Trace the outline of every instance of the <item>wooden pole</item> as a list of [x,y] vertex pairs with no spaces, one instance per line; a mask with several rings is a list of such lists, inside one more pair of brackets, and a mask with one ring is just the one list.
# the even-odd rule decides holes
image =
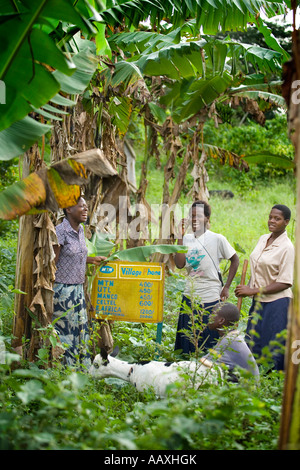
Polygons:
[[[243,267],[242,272],[240,285],[245,285],[245,281],[246,275],[248,265],[248,261],[249,260],[245,259],[243,265]],[[241,297],[239,297],[237,303],[238,310],[240,311],[242,303],[243,298]]]

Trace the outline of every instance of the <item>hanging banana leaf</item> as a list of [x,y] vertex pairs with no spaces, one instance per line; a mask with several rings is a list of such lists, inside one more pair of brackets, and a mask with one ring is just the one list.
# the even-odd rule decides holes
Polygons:
[[243,159],[249,164],[270,163],[273,165],[280,167],[280,168],[291,169],[295,168],[295,163],[294,161],[287,158],[287,157],[269,153],[267,152],[264,153],[262,152],[258,153],[257,153],[250,155],[243,156]]
[[35,143],[38,139],[51,130],[51,125],[42,124],[27,116],[23,119],[13,124],[8,128],[0,132],[0,160],[10,160],[22,154]]
[[0,193],[0,218],[7,220],[11,220],[17,217],[25,214],[39,211],[50,210],[55,211],[59,209],[75,205],[81,193],[80,189],[83,184],[87,183],[89,175],[92,173],[102,177],[106,177],[118,174],[117,172],[105,158],[103,152],[98,149],[92,149],[78,154],[72,157],[54,164],[49,168],[45,168],[29,175],[29,176],[11,186]]
[[1,105],[0,130],[4,130],[15,122],[24,118],[31,110],[31,106],[38,108],[47,103],[60,89],[60,84],[51,71],[55,69],[65,76],[70,75],[75,71],[75,64],[58,48],[48,32],[43,31],[43,24],[51,25],[51,20],[56,19],[72,23],[88,34],[94,31],[92,25],[79,14],[78,10],[67,0],[21,0],[18,11],[11,1],[11,13],[1,17],[0,32],[0,42],[2,46],[0,52],[0,79],[6,83],[6,104]]
[[127,132],[130,121],[130,119],[132,112],[132,106],[130,97],[118,96],[120,97],[114,97],[111,102],[109,106],[109,112],[112,117],[112,123],[115,124],[120,133],[124,135]]
[[206,144],[202,144],[208,156],[217,160],[223,165],[228,164],[234,168],[248,172],[249,170],[249,166],[244,156],[242,157],[239,155],[226,149],[212,145]]
[[[116,87],[123,83],[125,89],[131,84],[143,78],[143,76],[140,70],[136,64],[132,62],[120,61],[115,64],[111,65],[107,68],[103,70],[102,74],[105,80],[106,89],[110,84],[112,87]],[[113,76],[111,72],[111,68],[115,69],[114,70]]]
[[81,193],[81,189],[79,185],[69,184],[65,183],[65,182],[60,175],[54,168],[50,168],[47,172],[48,181],[57,203],[59,207],[63,208],[72,206],[76,205]]
[[[251,63],[255,67],[257,67],[261,70],[268,70],[272,72],[280,72],[283,59],[283,54],[279,51],[270,49],[255,45],[234,41],[230,39],[226,39],[225,43],[228,49],[228,57],[235,59],[239,58],[240,61],[245,63],[246,62]],[[224,42],[218,40],[214,43],[224,44]]]
[[278,95],[265,91],[246,89],[248,88],[242,86],[237,89],[231,91],[233,91],[231,94],[235,95],[233,96],[243,97],[255,100],[262,99],[266,101],[269,101],[277,106],[282,107],[280,108],[286,109],[286,103],[283,97],[279,95]]
[[290,56],[289,55],[280,45],[277,40],[272,33],[272,31],[268,26],[264,24],[260,16],[257,16],[255,19],[256,24],[258,29],[263,35],[266,43],[269,48],[273,50],[277,51],[281,53],[283,57],[283,60],[286,61],[290,60]]
[[169,44],[157,51],[150,54],[143,55],[136,63],[143,73],[147,75],[165,75],[171,78],[175,79],[192,77],[198,74],[202,75],[203,71],[203,64],[201,56],[201,50],[206,44],[206,40],[200,40],[202,41],[183,42],[176,44]]
[[90,81],[96,69],[98,64],[98,60],[95,55],[96,49],[95,44],[91,41],[85,40],[83,43],[84,50],[80,51],[76,54],[72,56],[72,60],[76,68],[75,72],[70,76],[65,75],[59,70],[54,71],[53,74],[54,77],[58,82],[62,91],[71,95],[76,95],[84,92]]
[[177,41],[176,41],[180,28],[167,34],[161,34],[152,32],[144,31],[124,32],[112,35],[108,38],[108,42],[110,46],[113,51],[118,51],[119,48],[125,53],[127,52],[136,54],[135,56],[145,52],[148,53],[153,52],[161,48],[163,43],[172,43],[179,42],[180,38],[180,33]]
[[204,34],[216,34],[221,31],[240,30],[246,30],[248,22],[253,22],[262,8],[268,17],[285,13],[285,3],[280,0],[276,2],[257,0],[254,3],[247,0],[236,0],[232,1],[224,0],[208,0],[196,1],[184,0],[180,1],[166,0],[159,2],[155,0],[130,0],[126,1],[122,0],[117,0],[114,2],[109,2],[110,7],[101,11],[101,16],[107,25],[117,26],[125,24],[129,27],[132,26],[138,28],[141,21],[150,21],[151,26],[159,27],[163,19],[172,24],[174,28],[179,27],[191,18],[196,18],[196,24],[199,30],[202,26]]
[[197,113],[202,107],[208,106],[228,89],[232,82],[233,77],[226,72],[222,75],[217,75],[206,80],[196,80],[191,83],[188,90],[183,97],[179,97],[174,104],[175,110],[172,115],[175,122],[180,122],[187,119]]
[[180,245],[168,245],[166,244],[141,246],[127,249],[115,252],[109,256],[109,254],[116,245],[109,240],[110,236],[109,234],[103,234],[95,232],[91,240],[86,240],[89,256],[107,256],[107,262],[117,259],[124,261],[140,262],[147,261],[150,255],[156,253],[169,254],[179,252],[187,252],[188,247]]
[[[42,124],[27,115],[25,118],[14,123],[9,127],[0,132],[0,160],[10,160],[22,154],[32,146],[38,139],[51,130],[51,126],[47,124]],[[80,93],[84,91],[88,85],[94,73],[97,66],[97,62],[94,56],[88,51],[82,51],[73,56],[73,60],[76,65],[76,71],[69,77],[58,71],[54,72],[53,75],[59,84],[58,90],[67,92]],[[29,105],[28,113],[34,111],[46,117],[46,119],[57,119],[57,115],[65,114],[67,112],[46,103],[38,109]],[[49,102],[62,106],[74,106],[77,102],[64,97],[57,93]]]
[[12,185],[0,194],[0,219],[11,220],[28,212],[32,208],[45,202],[46,198],[46,190],[43,181],[37,173],[33,173],[27,177],[27,178]]

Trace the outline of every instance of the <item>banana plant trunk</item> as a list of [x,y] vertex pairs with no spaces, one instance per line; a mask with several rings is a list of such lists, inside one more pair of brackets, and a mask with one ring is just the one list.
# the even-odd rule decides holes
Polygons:
[[[16,288],[24,293],[17,293],[15,297],[15,315],[13,329],[13,346],[22,356],[30,361],[36,360],[39,349],[45,346],[41,329],[46,328],[51,321],[53,309],[53,297],[52,284],[55,274],[54,252],[53,246],[56,242],[56,237],[54,227],[47,212],[35,215],[25,215],[20,218],[16,267]],[[23,178],[33,171],[40,169],[44,165],[39,152],[38,146],[34,145],[23,157]]]
[[18,243],[16,265],[16,288],[25,293],[23,294],[15,294],[15,312],[13,330],[13,335],[14,337],[12,345],[21,356],[23,356],[22,348],[24,340],[28,340],[30,338],[31,320],[27,310],[31,304],[33,287],[32,285],[33,257],[33,241],[34,237],[33,220],[33,216],[22,216],[20,219],[19,226]]

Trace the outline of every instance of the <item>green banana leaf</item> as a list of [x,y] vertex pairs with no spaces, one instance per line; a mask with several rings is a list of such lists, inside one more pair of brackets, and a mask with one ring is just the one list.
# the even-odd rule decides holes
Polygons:
[[51,130],[51,125],[42,124],[28,116],[27,116],[21,120],[14,123],[8,128],[0,132],[0,160],[10,160],[20,155],[33,145],[38,139]]
[[[151,245],[136,247],[115,252],[109,256],[109,254],[116,245],[109,241],[109,234],[103,234],[95,233],[91,240],[86,239],[86,243],[88,250],[88,256],[106,256],[107,258],[105,263],[116,260],[135,262],[145,262],[149,261],[149,256],[155,253],[169,254],[179,252],[188,252],[188,246],[174,245]],[[91,290],[96,274],[100,267],[97,270],[89,269],[87,271],[88,289]]]
[[114,253],[108,257],[107,261],[110,261],[118,259],[122,261],[140,262],[144,262],[148,261],[149,256],[155,253],[168,254],[179,252],[187,252],[188,247],[179,245],[167,245],[162,244],[160,245],[151,245],[136,247],[120,251]]
[[[0,160],[10,160],[22,154],[40,138],[45,134],[51,130],[51,126],[47,124],[42,124],[27,115],[26,117],[14,123],[9,127],[0,132]],[[94,55],[87,49],[78,53],[73,56],[73,61],[76,66],[76,70],[71,76],[67,76],[58,70],[52,73],[58,84],[58,89],[68,93],[82,93],[88,85],[97,67],[97,62]],[[46,119],[57,119],[54,113],[61,115],[66,112],[45,103],[39,109],[33,108],[30,104],[28,112],[35,111],[46,117]],[[54,97],[49,101],[63,106],[73,106],[77,103],[57,93]],[[91,43],[91,47],[96,47],[89,41],[86,42]]]
[[103,256],[108,257],[110,253],[115,246],[114,242],[109,241],[109,236],[105,234],[98,233],[94,233],[90,241],[86,237],[86,243],[88,250],[88,256]]
[[198,112],[202,108],[209,105],[230,87],[233,77],[226,72],[222,75],[218,75],[206,80],[195,80],[190,86],[189,90],[184,97],[184,101],[179,99],[176,105],[176,109],[173,114],[173,118],[175,122],[180,122],[187,119]]
[[196,18],[196,25],[199,31],[201,25],[204,34],[218,34],[220,31],[245,30],[249,22],[254,22],[257,14],[263,9],[265,14],[269,17],[285,13],[285,4],[280,0],[276,2],[261,0],[250,1],[248,0],[199,0],[195,1],[185,0],[180,1],[168,0],[161,1],[153,0],[128,0],[116,0],[113,2],[106,2],[108,8],[101,11],[101,16],[106,24],[114,26],[122,25],[138,27],[141,21],[150,21],[151,25],[162,29],[161,20],[166,19],[172,23],[174,28],[179,27],[191,18]]
[[108,261],[110,261],[118,259],[123,261],[144,262],[148,260],[149,256],[154,253],[169,254],[179,252],[187,252],[187,246],[161,244],[159,245],[149,245],[131,248],[114,252],[113,254],[109,255],[116,246],[114,243],[109,240],[112,236],[109,234],[104,234],[95,232],[90,240],[86,239],[86,243],[88,250],[88,256],[106,256]]
[[243,156],[243,159],[249,164],[270,163],[273,165],[278,166],[282,168],[290,169],[295,168],[295,163],[294,161],[287,158],[287,157],[269,153],[265,152],[265,153],[261,152],[259,153],[253,154],[251,155]]
[[255,90],[247,89],[247,87],[245,87],[241,86],[233,91],[234,96],[244,97],[247,98],[255,100],[261,99],[272,102],[276,105],[284,109],[286,109],[286,104],[285,100],[282,96],[271,93],[267,91]]
[[[1,106],[0,130],[6,129],[15,122],[24,118],[31,110],[31,106],[38,108],[45,104],[59,92],[60,84],[51,71],[54,69],[66,76],[71,75],[75,70],[75,65],[58,47],[48,32],[43,31],[43,25],[47,24],[48,30],[52,20],[66,21],[75,25],[90,35],[94,30],[92,24],[87,21],[68,0],[22,0],[20,7],[16,12],[16,7],[11,6],[11,13],[1,18],[0,27],[0,41],[2,45],[0,53],[0,79],[6,83],[6,103]],[[52,29],[56,27],[54,21]]]

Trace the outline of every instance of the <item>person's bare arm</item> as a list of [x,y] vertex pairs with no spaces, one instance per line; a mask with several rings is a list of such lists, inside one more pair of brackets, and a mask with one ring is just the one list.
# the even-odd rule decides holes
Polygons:
[[55,262],[57,265],[58,258],[59,260],[60,249],[61,249],[60,245],[54,245],[53,247],[55,255]]
[[102,263],[107,259],[105,256],[97,256],[93,257],[87,257],[87,259],[86,263],[89,264],[93,264],[98,266]]
[[238,285],[235,290],[235,295],[238,297],[242,297],[253,296],[258,294],[265,295],[277,293],[282,291],[292,286],[291,285],[291,284],[282,283],[278,282],[274,282],[266,286],[252,288],[247,285],[247,286],[242,285]]
[[[174,258],[175,264],[178,269],[182,269],[185,266],[186,262],[186,258],[185,253],[178,253],[177,251]],[[178,245],[182,246],[183,244],[183,236],[185,232],[187,221],[186,219],[182,219],[180,223],[179,222],[178,233],[179,231],[178,238]]]
[[227,279],[225,284],[221,292],[220,297],[222,301],[226,300],[229,296],[229,289],[234,278],[236,274],[239,264],[239,258],[237,254],[235,253],[230,259],[230,266]]

